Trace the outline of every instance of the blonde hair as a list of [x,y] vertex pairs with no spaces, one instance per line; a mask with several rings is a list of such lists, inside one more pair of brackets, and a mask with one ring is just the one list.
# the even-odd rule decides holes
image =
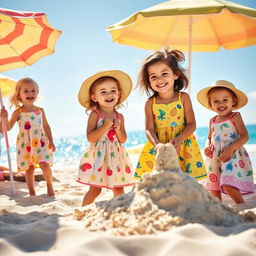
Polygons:
[[16,84],[15,91],[10,97],[9,99],[10,105],[10,107],[15,106],[17,108],[19,108],[20,107],[22,103],[20,99],[19,95],[22,85],[27,84],[31,84],[35,85],[36,88],[39,93],[39,87],[37,83],[32,79],[28,77],[27,78],[23,78],[19,80]]

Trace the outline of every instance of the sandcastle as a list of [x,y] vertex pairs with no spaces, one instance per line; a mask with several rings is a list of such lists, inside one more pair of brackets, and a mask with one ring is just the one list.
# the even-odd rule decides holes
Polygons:
[[151,173],[145,174],[139,182],[134,187],[132,191],[128,193],[107,201],[103,201],[78,209],[74,210],[74,218],[78,220],[82,220],[86,228],[90,231],[103,231],[117,235],[154,234],[162,231],[166,231],[174,227],[190,223],[198,223],[210,225],[225,226],[230,226],[239,224],[248,221],[256,221],[254,213],[249,213],[242,215],[237,211],[230,207],[223,204],[204,189],[202,185],[180,170],[177,155],[173,145],[168,143],[158,145],[156,149],[156,161],[154,169]]

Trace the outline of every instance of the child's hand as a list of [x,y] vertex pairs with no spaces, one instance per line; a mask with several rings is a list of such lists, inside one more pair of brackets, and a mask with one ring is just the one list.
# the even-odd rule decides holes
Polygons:
[[56,147],[54,143],[53,142],[49,142],[49,147],[51,148],[52,152],[55,152],[56,151]]
[[204,149],[204,153],[207,157],[212,158],[213,157],[214,147],[213,145],[210,145]]
[[180,137],[176,137],[176,138],[170,140],[170,143],[173,144],[173,145],[175,148],[178,155],[179,155],[181,148],[180,149],[181,143],[181,142],[179,138]]
[[107,128],[109,128],[113,126],[113,122],[114,123],[112,118],[106,117],[104,120],[104,126]]
[[4,106],[1,108],[1,118],[7,118],[8,117],[8,113]]
[[229,147],[225,147],[222,152],[220,156],[220,160],[223,162],[225,162],[229,161],[232,157],[234,153],[234,151],[232,147],[233,146],[227,146]]
[[114,119],[113,123],[113,127],[116,131],[119,130],[120,130],[121,120],[117,119]]

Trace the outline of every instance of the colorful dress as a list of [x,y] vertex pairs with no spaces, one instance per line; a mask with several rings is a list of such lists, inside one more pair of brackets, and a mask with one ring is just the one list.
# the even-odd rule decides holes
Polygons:
[[22,112],[21,108],[19,109],[20,113],[18,118],[19,132],[17,138],[17,161],[18,171],[24,171],[28,170],[30,166],[39,167],[39,163],[43,162],[52,165],[53,161],[53,157],[51,149],[49,147],[49,141],[45,132],[43,128],[42,111],[39,107],[35,112]]
[[[177,101],[166,104],[157,104],[154,96],[153,101],[152,108],[155,131],[160,143],[168,143],[171,139],[177,137],[185,129],[186,125],[185,115],[184,110],[183,104],[181,100],[181,93],[179,93],[179,97]],[[178,155],[180,166],[182,171],[188,174],[196,179],[203,179],[207,176],[201,153],[194,135],[193,134],[182,142],[179,157]],[[148,141],[147,141],[140,155],[135,174],[135,178],[140,178],[144,174],[152,171],[155,161],[155,153],[154,146]]]
[[244,147],[239,148],[235,151],[233,157],[229,161],[225,162],[221,162],[219,158],[221,153],[224,148],[230,145],[238,138],[238,134],[235,126],[232,120],[232,116],[241,114],[237,112],[234,112],[230,119],[219,122],[215,121],[217,116],[214,117],[212,123],[211,128],[212,134],[211,139],[211,143],[213,147],[213,158],[206,158],[206,162],[208,177],[206,188],[211,191],[223,191],[221,186],[230,186],[239,189],[242,194],[253,193],[253,172],[251,162],[248,154]]
[[[128,154],[125,149],[123,145],[119,142],[115,132],[113,129],[109,129],[98,141],[94,143],[90,143],[83,154],[80,163],[78,177],[77,181],[81,183],[86,184],[92,186],[103,187],[111,189],[117,187],[122,187],[132,185],[134,184],[134,180],[132,168],[129,158]],[[98,115],[97,128],[103,125],[105,119],[100,115],[99,111],[96,111]],[[116,111],[117,118],[120,119],[119,115]]]

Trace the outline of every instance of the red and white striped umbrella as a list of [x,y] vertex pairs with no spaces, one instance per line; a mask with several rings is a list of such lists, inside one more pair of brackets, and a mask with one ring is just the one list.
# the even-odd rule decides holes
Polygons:
[[12,69],[23,67],[29,65],[31,65],[43,57],[54,53],[55,45],[62,31],[57,30],[51,26],[49,24],[45,13],[15,11],[6,9],[0,8],[0,72]]

